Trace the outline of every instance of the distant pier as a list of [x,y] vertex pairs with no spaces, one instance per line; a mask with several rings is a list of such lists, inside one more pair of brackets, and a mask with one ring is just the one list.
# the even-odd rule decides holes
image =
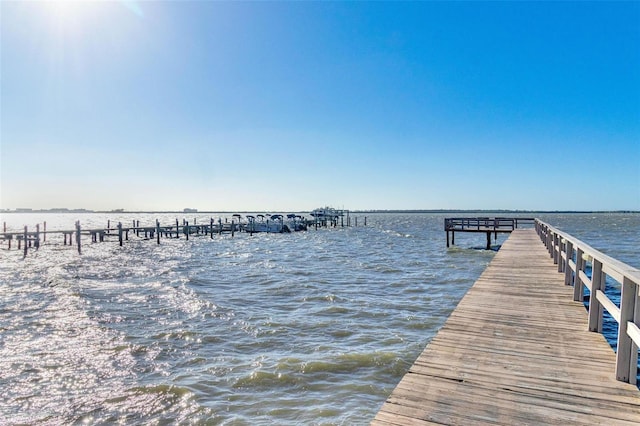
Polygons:
[[510,233],[516,229],[522,224],[533,225],[535,220],[534,218],[504,218],[474,217],[472,218],[446,218],[444,224],[444,229],[446,233],[446,241],[447,247],[450,247],[450,233],[451,235],[451,244],[455,245],[455,232],[486,233],[486,250],[491,249],[491,233],[497,239],[497,233]]
[[[636,383],[640,329],[639,270],[609,257],[577,239],[537,219],[534,229],[514,229],[489,265],[391,394],[373,420],[372,425],[412,425],[445,424],[467,425],[496,424],[508,425],[519,424],[542,425],[573,424],[640,425],[640,395]],[[601,333],[604,309],[618,322],[617,351],[613,351]],[[620,304],[616,304],[604,292],[607,279],[621,288]],[[588,312],[582,302],[590,294]]]
[[[212,217],[204,222],[190,221],[184,219],[168,224],[161,224],[158,219],[152,224],[141,224],[139,220],[133,220],[130,225],[125,225],[121,222],[114,223],[108,221],[106,227],[85,229],[81,225],[80,221],[76,221],[73,229],[57,230],[47,230],[47,223],[37,224],[30,229],[25,225],[22,230],[8,230],[5,221],[0,237],[0,241],[5,242],[7,251],[13,248],[23,251],[25,257],[30,249],[38,249],[45,244],[59,244],[77,247],[78,254],[82,252],[82,246],[88,242],[93,243],[100,243],[116,240],[121,246],[132,237],[154,241],[159,245],[162,239],[172,238],[176,239],[183,238],[187,240],[194,237],[211,237],[225,234],[233,236],[240,232],[251,234],[260,232],[262,222],[250,222],[242,220],[240,214],[234,214],[232,220]],[[303,229],[316,229],[324,227],[352,227],[352,218],[347,210],[337,210],[328,215],[319,215],[310,220],[298,216],[294,219],[296,226],[291,231]],[[274,215],[272,217],[280,217],[281,224],[285,224],[283,215]],[[354,226],[358,227],[358,217],[353,217]],[[367,216],[360,225],[367,226]],[[271,215],[266,215],[266,223],[269,223]],[[268,232],[275,232],[270,227]]]

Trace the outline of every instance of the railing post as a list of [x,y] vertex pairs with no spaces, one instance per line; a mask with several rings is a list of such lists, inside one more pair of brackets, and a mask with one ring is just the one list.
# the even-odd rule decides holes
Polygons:
[[160,224],[158,219],[156,219],[156,228],[157,240],[157,244],[160,244]]
[[[635,373],[637,371],[638,359],[638,346],[632,339],[631,343],[630,354],[631,354],[629,363],[630,369],[630,374],[629,383],[637,385],[637,377]],[[636,327],[640,326],[640,282],[636,281],[634,286],[635,288],[635,305],[634,309],[633,322]]]
[[123,233],[122,224],[120,221],[117,226],[118,230],[119,245],[122,246],[123,246]]
[[592,262],[592,275],[591,279],[592,283],[592,289],[589,301],[589,316],[588,327],[589,331],[598,332],[602,332],[603,308],[601,304],[597,299],[598,290],[603,290],[607,281],[604,278],[604,274],[602,271],[602,263],[593,257]]
[[584,253],[582,249],[578,247],[576,251],[576,263],[574,281],[574,295],[573,300],[575,301],[584,302],[584,286],[582,281],[580,277],[580,272],[584,271],[584,267],[585,263],[583,257]]
[[565,246],[566,240],[560,236],[558,236],[558,241],[557,254],[558,262],[557,271],[560,273],[564,272],[564,262],[562,258],[563,251],[564,252],[566,256],[566,250]]
[[628,322],[634,322],[634,318],[638,293],[636,284],[624,276],[621,290],[620,313],[620,321],[618,329],[617,351],[616,358],[616,380],[635,384],[637,372],[637,355],[638,349],[633,342],[627,333],[627,326]]
[[558,264],[559,251],[559,236],[554,231],[553,236],[552,251],[552,255],[554,263],[554,264]]
[[564,266],[565,278],[565,285],[571,285],[573,281],[573,271],[571,267],[570,262],[573,257],[573,246],[572,241],[566,240],[566,257]]

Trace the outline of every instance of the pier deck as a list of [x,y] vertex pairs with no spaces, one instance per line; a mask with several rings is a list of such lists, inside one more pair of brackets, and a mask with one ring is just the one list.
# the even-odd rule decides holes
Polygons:
[[478,280],[461,301],[443,327],[429,344],[380,409],[371,425],[473,424],[630,424],[640,424],[640,393],[635,385],[616,380],[616,355],[602,334],[588,331],[586,310],[582,303],[573,301],[574,288],[567,285],[535,231],[531,229],[515,229]]

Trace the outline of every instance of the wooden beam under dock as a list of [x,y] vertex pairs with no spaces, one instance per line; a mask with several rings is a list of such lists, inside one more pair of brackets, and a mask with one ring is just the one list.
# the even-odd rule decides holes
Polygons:
[[545,425],[570,424],[640,424],[640,393],[635,385],[616,380],[616,355],[602,334],[588,331],[586,310],[582,303],[574,300],[574,288],[565,284],[565,274],[561,273],[535,231],[531,229],[515,229],[489,265],[391,394],[373,420],[372,425],[407,425],[450,424],[465,425],[498,424],[509,425],[518,424]]

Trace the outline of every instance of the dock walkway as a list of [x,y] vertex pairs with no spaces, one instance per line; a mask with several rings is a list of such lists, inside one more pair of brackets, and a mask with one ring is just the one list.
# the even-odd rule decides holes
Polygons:
[[640,424],[640,393],[635,385],[616,380],[616,355],[602,334],[588,331],[586,310],[582,303],[574,301],[572,286],[565,285],[565,275],[561,274],[534,229],[515,229],[488,266],[386,401],[371,425],[482,424],[580,424],[589,425]]

